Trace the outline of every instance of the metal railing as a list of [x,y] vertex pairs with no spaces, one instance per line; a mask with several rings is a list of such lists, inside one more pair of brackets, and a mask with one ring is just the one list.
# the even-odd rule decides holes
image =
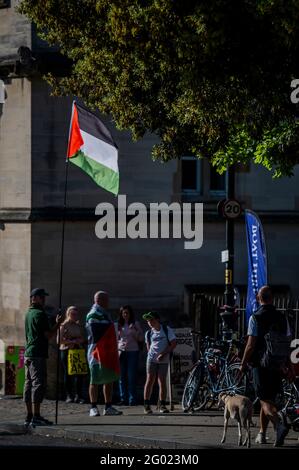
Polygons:
[[[207,335],[216,338],[221,336],[221,318],[220,316],[221,308],[224,304],[224,296],[204,294],[194,294],[193,299],[192,323],[194,329],[201,332],[203,336]],[[274,298],[274,306],[280,311],[287,314],[289,322],[291,327],[292,333],[295,338],[299,338],[299,298],[295,299],[288,297],[278,296]],[[245,310],[246,312],[246,297],[241,295],[237,310],[238,314],[237,321],[237,333],[239,338],[246,336],[247,331]]]

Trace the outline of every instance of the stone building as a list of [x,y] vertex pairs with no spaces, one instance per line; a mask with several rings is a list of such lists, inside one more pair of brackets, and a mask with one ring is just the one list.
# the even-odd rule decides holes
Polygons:
[[[115,197],[98,187],[79,169],[70,164],[68,184],[62,305],[76,304],[84,314],[91,304],[93,293],[100,288],[110,292],[112,313],[125,303],[131,304],[138,314],[154,307],[175,324],[184,315],[190,315],[190,298],[194,292],[222,293],[224,289],[224,269],[220,259],[221,250],[225,249],[225,222],[217,215],[217,202],[224,197],[224,178],[216,175],[206,161],[198,161],[191,157],[163,164],[151,160],[151,149],[156,137],[149,135],[137,143],[132,142],[130,133],[117,131],[107,117],[105,121],[119,146],[120,193],[126,195],[128,204],[137,201],[147,205],[151,202],[204,202],[204,239],[202,248],[197,250],[184,250],[184,239],[98,239],[95,234],[95,207],[101,202],[117,203]],[[58,67],[59,56],[38,39],[32,24],[15,12],[16,1],[7,2],[2,0],[0,4],[0,78],[5,84],[7,97],[4,104],[0,105],[0,296],[0,337],[7,342],[23,344],[24,340],[24,313],[28,304],[28,295],[32,287],[45,287],[50,293],[48,304],[50,313],[56,311],[59,303],[59,290],[62,220],[65,174],[65,160],[72,99],[52,97],[48,86],[34,70],[37,58],[42,58],[40,63]],[[291,295],[298,296],[299,236],[298,214],[299,202],[298,169],[293,178],[274,181],[265,169],[252,165],[247,168],[240,168],[236,174],[236,198],[246,207],[255,210],[260,216],[264,225],[268,251],[269,281]],[[245,288],[247,280],[247,259],[244,220],[239,218],[235,228],[235,284]],[[29,48],[33,55],[28,57],[25,48]]]

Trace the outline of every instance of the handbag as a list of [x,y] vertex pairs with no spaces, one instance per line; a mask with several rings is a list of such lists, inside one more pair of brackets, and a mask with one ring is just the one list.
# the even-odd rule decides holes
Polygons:
[[83,349],[69,349],[68,352],[68,375],[84,375],[88,373],[87,361],[86,359],[85,350]]

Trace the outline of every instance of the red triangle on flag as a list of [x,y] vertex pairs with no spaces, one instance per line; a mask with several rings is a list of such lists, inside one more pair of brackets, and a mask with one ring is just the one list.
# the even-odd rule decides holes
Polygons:
[[77,108],[75,102],[73,105],[73,110],[71,126],[70,130],[68,148],[67,157],[70,158],[76,155],[76,154],[84,143],[84,141],[81,134],[79,125],[78,114]]

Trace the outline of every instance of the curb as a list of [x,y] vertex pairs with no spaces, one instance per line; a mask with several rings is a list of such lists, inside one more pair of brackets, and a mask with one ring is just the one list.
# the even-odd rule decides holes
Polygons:
[[50,427],[37,427],[31,432],[34,434],[46,436],[59,437],[77,440],[81,439],[86,441],[97,442],[107,441],[113,443],[126,444],[135,445],[139,447],[162,449],[192,449],[215,448],[217,446],[205,446],[175,441],[142,437],[135,437],[102,432],[98,432],[66,429],[62,427],[56,427],[55,425]]
[[4,422],[0,424],[0,434],[1,436],[6,435],[19,435],[31,433],[31,430],[30,430],[23,425],[13,423],[9,422]]

